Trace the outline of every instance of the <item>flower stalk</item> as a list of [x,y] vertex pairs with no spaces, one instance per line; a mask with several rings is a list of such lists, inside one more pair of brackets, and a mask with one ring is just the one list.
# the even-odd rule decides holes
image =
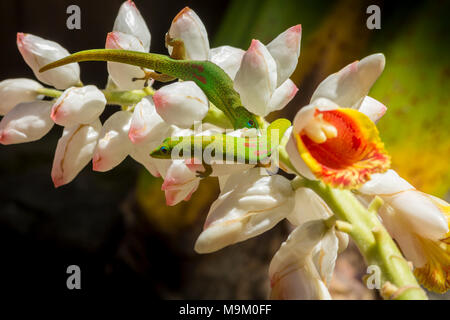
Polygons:
[[294,190],[303,187],[309,188],[321,197],[332,210],[338,219],[351,225],[348,229],[348,234],[352,237],[366,261],[368,265],[377,265],[381,271],[381,286],[394,286],[398,288],[396,292],[382,297],[386,299],[407,300],[423,300],[428,298],[417,282],[408,263],[403,257],[396,245],[376,215],[375,211],[377,204],[370,206],[372,210],[366,209],[355,197],[351,191],[333,188],[318,180],[316,181],[297,177],[291,183]]

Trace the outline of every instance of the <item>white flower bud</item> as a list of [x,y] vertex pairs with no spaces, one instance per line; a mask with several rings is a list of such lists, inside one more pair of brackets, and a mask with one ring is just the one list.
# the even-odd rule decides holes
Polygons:
[[[199,17],[194,11],[187,7],[180,11],[173,20],[168,33],[172,39],[179,39],[183,41],[186,52],[186,59],[193,60],[209,60],[209,42],[206,29]],[[169,53],[172,53],[172,47],[169,45]]]
[[300,52],[301,34],[302,30],[301,25],[297,25],[288,29],[279,35],[266,46],[272,56],[275,60],[277,65],[277,87],[279,86],[289,78],[295,70],[297,65]]
[[58,141],[57,147],[55,153],[51,175],[55,188],[66,184],[72,181],[78,174],[89,162],[92,158],[97,142],[101,128],[101,124],[98,118],[90,124],[84,124],[76,125],[72,127],[64,129],[62,137]]
[[104,110],[106,103],[106,99],[102,92],[94,85],[90,85],[82,87],[71,87],[65,90],[52,106],[51,117],[55,123],[62,126],[71,127],[80,124],[87,124],[91,123],[100,116],[100,115]]
[[16,106],[1,119],[0,126],[0,143],[5,145],[35,141],[41,138],[50,131],[54,124],[50,117],[51,107],[52,106],[51,102],[45,101],[22,102]]
[[128,137],[128,133],[130,126],[131,118],[132,114],[127,111],[118,111],[108,118],[105,122],[101,131],[99,140],[94,153],[93,160],[93,170],[102,172],[110,170],[122,162],[133,149],[133,146]]
[[22,102],[27,102],[36,100],[38,95],[37,90],[44,87],[36,81],[30,79],[20,78],[15,79],[10,79],[4,80],[0,82],[0,115],[4,115],[7,113],[18,104]]
[[177,204],[183,200],[188,201],[193,193],[197,190],[200,182],[200,178],[197,178],[195,174],[185,165],[184,160],[180,159],[181,160],[173,160],[167,171],[164,176],[164,182],[161,189],[165,192],[166,203],[169,207]]
[[149,52],[151,39],[151,35],[149,30],[142,16],[133,1],[129,0],[122,4],[120,8],[113,27],[113,31],[118,31],[127,34],[132,35],[140,40],[145,51],[145,52]]
[[245,51],[241,49],[230,46],[222,46],[215,48],[211,49],[211,61],[220,67],[229,75],[231,79],[235,78],[236,74],[240,67],[242,59],[245,53]]
[[[132,65],[114,62],[107,62],[108,73],[119,89],[124,90],[129,90],[142,89],[145,84],[145,80],[134,80],[132,79],[144,77],[145,73],[142,68]],[[140,40],[134,36],[116,31],[108,33],[106,41],[105,48],[110,49],[118,49],[145,52],[145,50]],[[153,80],[148,83],[152,84]]]
[[261,116],[267,115],[267,106],[276,87],[277,79],[277,70],[275,61],[265,46],[257,40],[253,40],[250,47],[244,55],[241,65],[236,75],[234,83],[234,88],[239,92],[243,105],[251,112]]
[[50,41],[31,34],[17,33],[17,46],[25,61],[32,70],[37,79],[46,84],[53,86],[58,89],[65,89],[71,86],[74,86],[80,83],[80,69],[78,63],[72,63],[40,73],[39,69],[46,65],[69,55],[68,51],[56,42]]
[[192,81],[184,81],[167,85],[156,91],[153,98],[157,112],[166,122],[177,126],[181,128],[189,128],[197,121],[201,121],[206,115],[208,111],[209,105],[208,99],[200,88]]
[[295,204],[293,191],[288,180],[280,175],[266,176],[260,175],[260,168],[253,168],[245,172],[231,175],[227,180],[217,200],[212,204],[206,220],[203,231],[197,240],[195,246],[195,250],[200,253],[207,253],[215,251],[227,246],[256,236],[272,228],[281,220],[291,213]]

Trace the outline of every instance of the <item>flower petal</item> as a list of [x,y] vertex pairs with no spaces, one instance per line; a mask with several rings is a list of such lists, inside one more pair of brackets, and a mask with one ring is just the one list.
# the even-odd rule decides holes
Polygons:
[[51,102],[45,101],[35,101],[31,102],[25,102],[17,105],[3,117],[0,123],[0,143],[5,145],[29,142],[38,140],[48,133],[54,124],[50,117],[51,107],[52,106]]
[[65,89],[71,86],[74,86],[80,83],[80,69],[78,63],[73,63],[40,73],[39,69],[49,63],[65,57],[69,55],[68,51],[57,43],[52,41],[47,40],[31,34],[17,33],[17,46],[25,61],[32,70],[37,79],[44,83],[51,85],[58,89]]
[[[134,80],[135,78],[142,78],[146,75],[143,69],[139,67],[121,63],[113,62],[107,62],[107,67],[109,75],[117,86],[119,88],[123,90],[132,90],[145,88],[145,80]],[[105,48],[110,49],[118,49],[145,52],[147,52],[139,39],[132,35],[116,31],[108,33],[106,41]],[[150,83],[154,83],[152,79]]]
[[239,242],[258,235],[271,228],[292,211],[294,204],[293,191],[288,180],[280,175],[266,176],[260,175],[260,168],[252,168],[246,172],[234,174],[229,177],[219,197],[212,205],[205,222],[204,229],[197,240],[195,246],[195,250],[200,253],[212,252],[234,243]]
[[230,46],[222,46],[215,48],[211,49],[210,53],[211,57],[211,61],[220,67],[229,75],[231,79],[235,78],[236,74],[240,67],[242,59],[245,53],[245,51],[241,49]]
[[288,29],[279,35],[266,46],[272,56],[275,60],[277,65],[277,87],[283,84],[292,74],[295,71],[300,53],[300,48],[302,28],[300,24]]
[[175,125],[181,128],[190,128],[195,122],[200,121],[206,116],[209,108],[209,103],[207,98],[201,89],[192,81],[184,81],[167,85],[156,91],[153,97],[157,113],[168,123]]
[[317,99],[322,97],[327,98],[344,108],[358,108],[374,83],[383,71],[385,63],[385,58],[383,54],[374,54],[364,58],[360,61],[356,61],[348,65],[336,73],[329,76],[323,81],[319,85],[313,94],[311,101],[313,103]]
[[151,39],[151,35],[145,22],[134,2],[129,0],[122,4],[120,8],[113,27],[113,31],[117,31],[134,36],[135,37],[140,40],[145,51],[145,52],[149,52]]
[[52,106],[51,117],[55,123],[64,126],[71,127],[80,124],[87,124],[91,123],[100,116],[100,115],[104,110],[106,103],[106,99],[102,92],[93,85],[90,85],[82,87],[71,87],[65,90]]
[[268,115],[268,104],[276,87],[277,79],[277,74],[276,63],[265,46],[259,40],[252,40],[251,45],[244,55],[241,65],[235,77],[234,87],[239,93],[243,104],[249,111],[258,115],[263,116]]
[[36,81],[30,79],[22,78],[18,78],[16,79],[10,79],[4,80],[0,82],[0,115],[4,115],[7,113],[18,104],[22,102],[28,102],[36,100],[38,95],[36,90],[44,87]]
[[280,110],[286,106],[294,97],[298,91],[298,88],[292,80],[288,79],[277,88],[274,92],[269,102],[267,110],[269,113],[278,110]]
[[101,131],[99,140],[94,153],[93,160],[93,170],[102,172],[110,170],[116,166],[125,159],[128,154],[133,150],[133,146],[128,137],[128,135],[131,119],[131,113],[127,111],[118,111],[109,117],[105,122]]
[[70,128],[65,128],[62,136],[58,141],[57,147],[55,153],[51,175],[55,188],[66,184],[72,181],[78,174],[88,163],[92,158],[97,142],[101,128],[101,124],[98,118],[90,124],[82,124],[74,126]]
[[[178,39],[183,41],[186,53],[186,59],[191,60],[209,60],[209,52],[210,50],[208,37],[206,29],[201,20],[195,12],[188,7],[186,7],[179,12],[173,20],[168,33],[172,39]],[[172,53],[172,47],[169,45],[169,53]]]
[[385,113],[387,109],[385,105],[375,99],[370,97],[371,96],[366,96],[363,100],[358,110],[368,116],[372,121],[376,123]]
[[192,193],[196,191],[199,185],[200,179],[185,165],[184,160],[174,160],[168,169],[166,173],[164,178],[164,182],[161,189],[165,192],[166,202],[167,205],[171,206],[175,205],[184,200],[188,201]]

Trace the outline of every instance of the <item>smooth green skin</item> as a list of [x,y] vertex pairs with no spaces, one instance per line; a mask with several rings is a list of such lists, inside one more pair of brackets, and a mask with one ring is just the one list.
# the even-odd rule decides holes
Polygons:
[[234,90],[232,79],[219,67],[213,63],[208,61],[180,60],[176,60],[161,54],[146,53],[134,51],[110,49],[92,49],[78,52],[44,66],[39,72],[42,72],[71,63],[86,61],[109,61],[123,63],[137,66],[154,70],[161,73],[187,81],[194,81],[203,91],[211,103],[221,110],[231,121],[235,129],[244,128],[255,128],[259,129],[259,125],[255,116],[242,106],[239,94]]

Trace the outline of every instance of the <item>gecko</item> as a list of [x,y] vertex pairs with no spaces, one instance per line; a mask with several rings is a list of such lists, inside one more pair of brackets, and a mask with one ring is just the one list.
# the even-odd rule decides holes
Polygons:
[[41,68],[39,72],[44,72],[51,69],[71,63],[86,61],[110,61],[128,64],[150,69],[158,72],[149,72],[143,71],[147,74],[142,79],[152,78],[158,81],[166,82],[177,78],[186,81],[193,81],[200,87],[207,97],[209,101],[224,113],[231,121],[234,129],[247,128],[253,128],[260,129],[259,118],[247,110],[242,104],[239,94],[233,87],[233,81],[224,70],[215,64],[209,61],[203,61],[176,59],[160,54],[114,49],[92,49],[77,52],[61,59],[48,64]]
[[159,159],[192,159],[200,161],[205,169],[204,172],[196,171],[198,177],[204,178],[208,176],[212,173],[211,163],[229,163],[252,164],[263,167],[268,165],[270,161],[270,157],[279,145],[284,134],[291,125],[290,121],[284,118],[280,118],[271,123],[264,134],[260,136],[248,137],[236,137],[224,134],[219,134],[208,136],[194,136],[170,137],[165,139],[160,146],[153,150],[150,154],[151,157]]

